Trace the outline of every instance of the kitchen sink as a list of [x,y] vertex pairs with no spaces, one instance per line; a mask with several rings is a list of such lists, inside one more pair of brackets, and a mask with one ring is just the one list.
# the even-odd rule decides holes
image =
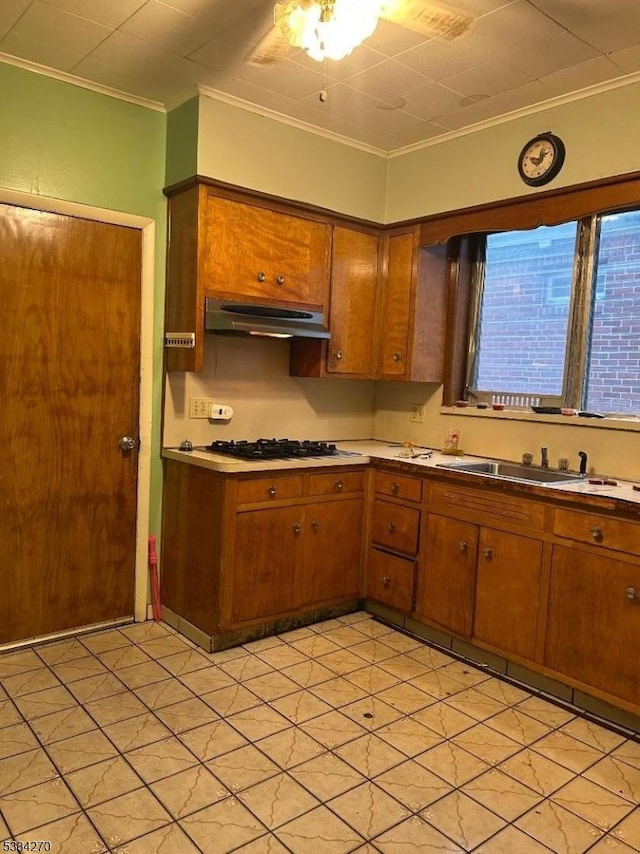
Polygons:
[[465,462],[439,463],[438,466],[449,470],[490,476],[522,481],[541,483],[552,483],[575,482],[583,479],[582,475],[532,466],[528,466],[515,463],[503,462],[490,462]]

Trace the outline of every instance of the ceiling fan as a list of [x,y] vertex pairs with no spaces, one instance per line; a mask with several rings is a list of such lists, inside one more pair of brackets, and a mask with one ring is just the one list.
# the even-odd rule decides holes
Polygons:
[[252,65],[265,66],[287,57],[297,49],[304,49],[311,58],[320,61],[327,59],[339,60],[350,54],[353,49],[374,33],[380,18],[431,38],[439,36],[449,39],[457,38],[467,32],[473,20],[471,16],[436,0],[290,0],[274,3],[273,26],[252,51],[247,60]]

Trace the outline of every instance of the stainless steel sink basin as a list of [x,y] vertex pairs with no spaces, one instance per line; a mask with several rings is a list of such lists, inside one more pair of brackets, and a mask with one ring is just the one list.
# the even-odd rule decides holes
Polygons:
[[450,470],[536,483],[550,483],[573,482],[583,480],[582,476],[565,472],[507,462],[453,462],[451,463],[439,463],[437,466]]

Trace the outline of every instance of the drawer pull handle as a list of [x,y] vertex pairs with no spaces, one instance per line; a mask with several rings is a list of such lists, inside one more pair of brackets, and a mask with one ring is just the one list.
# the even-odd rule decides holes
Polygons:
[[301,533],[302,529],[302,527],[300,523],[294,523],[292,527],[293,528],[293,532],[297,535]]
[[468,550],[468,543],[462,540],[459,544],[459,549],[462,554],[466,554]]
[[600,527],[596,526],[593,526],[590,531],[592,536],[595,541],[599,542],[603,540],[603,533]]
[[631,601],[636,601],[640,600],[640,595],[637,589],[633,587],[628,587],[625,594],[627,599]]
[[320,524],[318,521],[314,520],[311,524],[311,528],[315,531],[318,531],[320,526]]
[[335,484],[335,486],[336,490],[341,491],[342,491],[344,487],[344,483],[342,480],[338,480]]
[[393,522],[388,522],[387,528],[389,532],[391,534],[395,533],[397,525]]
[[264,272],[260,271],[257,275],[257,280],[260,282],[264,282],[266,279],[266,275]]
[[390,585],[391,581],[390,576],[387,575],[383,577],[383,588],[388,589]]
[[397,482],[393,482],[391,488],[392,493],[395,495],[398,493],[400,486],[401,485]]
[[401,360],[401,354],[397,352],[395,353],[394,353],[392,357],[394,362],[400,362]]
[[483,551],[483,555],[487,560],[491,560],[493,557],[493,549],[491,548],[485,548]]
[[343,357],[343,353],[341,350],[337,350],[334,355],[336,360],[340,361]]
[[276,281],[277,285],[283,285],[285,281],[285,277],[281,274],[276,277]]
[[275,485],[271,485],[268,490],[268,492],[271,497],[275,497],[277,494],[277,488]]

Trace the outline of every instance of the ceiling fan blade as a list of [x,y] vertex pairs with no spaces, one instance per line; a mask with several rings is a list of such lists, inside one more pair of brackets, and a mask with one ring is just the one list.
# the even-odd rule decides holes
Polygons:
[[471,16],[436,0],[383,0],[381,12],[382,18],[423,35],[433,37],[440,36],[447,39],[455,39],[468,31],[473,21]]
[[248,64],[255,66],[267,66],[290,56],[295,52],[296,48],[289,43],[278,26],[272,26],[255,47],[251,51],[246,60]]

